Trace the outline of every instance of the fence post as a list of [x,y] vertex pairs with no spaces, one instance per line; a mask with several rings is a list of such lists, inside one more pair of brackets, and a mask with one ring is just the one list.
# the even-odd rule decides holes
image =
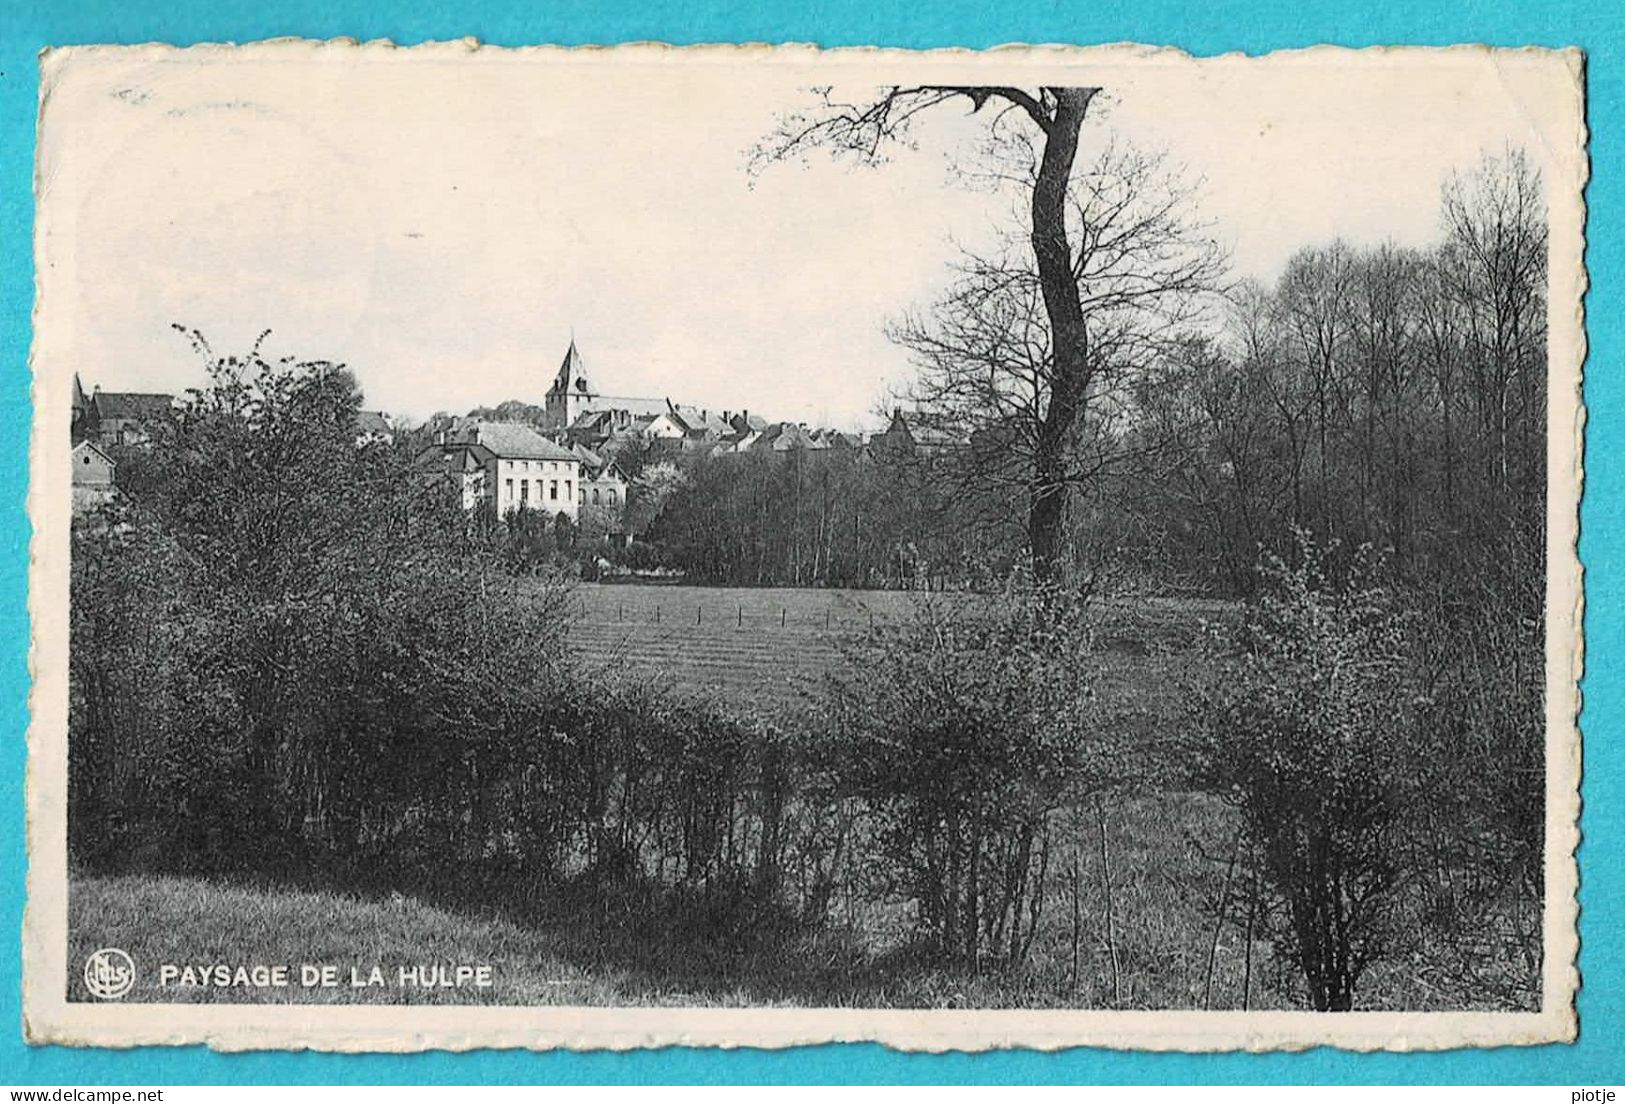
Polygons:
[[781,607],[781,628],[785,626],[785,621],[786,609],[783,607]]
[[737,627],[742,627],[742,605],[738,607]]
[[698,605],[696,608],[696,624],[697,626],[701,624],[703,607]]
[[661,607],[657,603],[655,621],[657,624],[660,623],[661,617]]
[[826,629],[830,629],[831,619],[831,611],[828,609],[826,609]]

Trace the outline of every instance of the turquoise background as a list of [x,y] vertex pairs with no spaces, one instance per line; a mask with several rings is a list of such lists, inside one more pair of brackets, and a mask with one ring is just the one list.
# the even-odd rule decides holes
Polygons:
[[307,1053],[219,1055],[200,1048],[87,1051],[22,1045],[19,978],[0,983],[0,1085],[249,1083],[814,1082],[1308,1083],[1375,1082],[1617,1084],[1625,1080],[1625,839],[1625,782],[1616,720],[1625,716],[1625,578],[1625,477],[1611,461],[1625,446],[1625,386],[1615,371],[1623,339],[1620,112],[1625,109],[1625,22],[1617,1],[1409,0],[1230,4],[1149,0],[1089,4],[1019,0],[1003,5],[955,0],[906,5],[860,0],[633,3],[381,3],[376,0],[173,0],[169,3],[6,3],[0,0],[0,811],[0,963],[19,961],[25,858],[23,799],[27,689],[28,441],[31,411],[27,366],[32,298],[32,157],[38,49],[72,43],[245,41],[278,36],[389,38],[402,43],[471,36],[497,44],[618,42],[811,41],[827,46],[984,47],[1011,41],[1090,43],[1130,40],[1179,46],[1194,53],[1259,52],[1326,42],[1352,46],[1395,44],[1579,45],[1588,53],[1593,176],[1590,187],[1587,400],[1589,425],[1581,547],[1588,597],[1582,874],[1581,1037],[1577,1045],[1439,1054],[1355,1055],[1322,1049],[1294,1055],[1176,1055],[1077,1050],[1055,1054],[905,1055],[871,1045],[728,1052],[680,1049],[625,1054],[489,1052],[459,1055],[343,1056]]

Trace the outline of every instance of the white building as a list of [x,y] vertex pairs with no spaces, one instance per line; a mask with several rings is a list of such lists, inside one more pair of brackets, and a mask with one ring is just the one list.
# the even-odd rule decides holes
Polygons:
[[87,512],[111,500],[115,492],[116,464],[99,445],[88,439],[74,446],[71,453],[72,473],[72,508],[74,515]]
[[539,510],[551,516],[562,514],[577,522],[582,481],[581,459],[575,453],[546,439],[531,426],[515,423],[468,421],[447,432],[445,440],[433,446],[449,474],[458,480],[464,505],[470,508],[483,502],[491,502],[501,516],[520,510]]

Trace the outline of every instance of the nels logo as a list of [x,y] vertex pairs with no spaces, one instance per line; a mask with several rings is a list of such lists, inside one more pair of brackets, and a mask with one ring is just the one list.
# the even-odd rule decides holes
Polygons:
[[134,985],[136,973],[134,962],[127,953],[117,948],[104,948],[89,955],[85,963],[84,978],[86,987],[93,996],[103,1000],[117,1000],[126,995]]

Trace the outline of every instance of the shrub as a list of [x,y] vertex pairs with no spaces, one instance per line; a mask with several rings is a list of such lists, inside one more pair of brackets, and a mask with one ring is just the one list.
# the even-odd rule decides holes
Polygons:
[[440,480],[425,478],[404,449],[357,445],[354,423],[359,397],[349,373],[329,362],[269,362],[255,349],[243,357],[217,357],[198,339],[207,358],[211,385],[191,395],[145,451],[120,464],[121,495],[108,516],[75,527],[72,548],[70,778],[75,858],[91,864],[271,873],[357,860],[408,827],[434,823],[451,844],[468,845],[479,813],[472,776],[519,734],[517,718],[556,707],[537,689],[559,686],[559,588],[531,588],[522,602],[503,586],[496,558]]
[[1297,965],[1315,1010],[1348,1011],[1362,972],[1385,953],[1403,924],[1399,894],[1407,872],[1399,860],[1406,812],[1427,797],[1414,744],[1419,710],[1426,704],[1394,593],[1381,583],[1383,563],[1367,546],[1356,551],[1344,578],[1330,578],[1326,566],[1331,551],[1299,533],[1299,558],[1293,566],[1267,554],[1263,567],[1264,587],[1247,626],[1247,652],[1201,707],[1200,781],[1240,810],[1247,839],[1282,910],[1271,933],[1279,954]]
[[1420,667],[1430,689],[1424,721],[1428,762],[1442,765],[1424,808],[1413,848],[1415,865],[1426,871],[1424,917],[1430,942],[1421,957],[1431,983],[1471,1001],[1495,992],[1505,1003],[1538,1004],[1542,955],[1545,821],[1545,617],[1543,533],[1538,525],[1508,527],[1506,533],[1480,541],[1471,558],[1456,561],[1419,589],[1416,639]]
[[916,904],[917,937],[940,956],[974,966],[989,957],[1017,966],[1025,956],[1038,924],[1047,869],[1051,813],[1101,786],[1115,771],[1114,753],[1094,715],[1087,616],[1081,605],[1014,590],[985,601],[921,599],[914,619],[898,628],[875,630],[833,684],[836,734],[827,759],[836,797],[856,800],[877,841],[875,877]]

